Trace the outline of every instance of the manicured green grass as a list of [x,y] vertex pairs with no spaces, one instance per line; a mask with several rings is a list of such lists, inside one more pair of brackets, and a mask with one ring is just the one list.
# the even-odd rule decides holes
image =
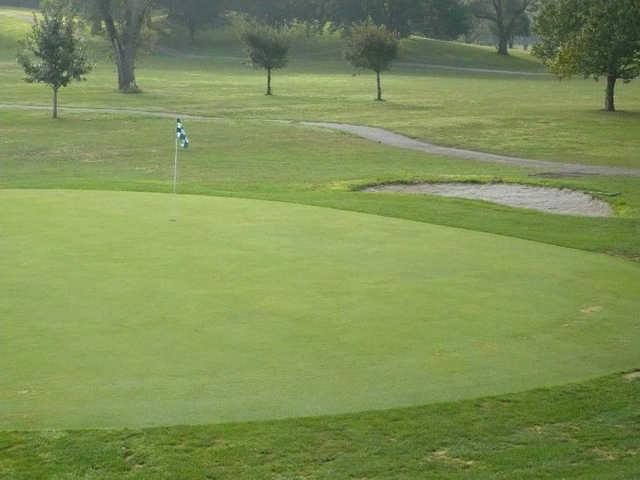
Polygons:
[[236,199],[132,193],[8,190],[0,191],[3,206],[0,269],[6,273],[0,281],[0,303],[5,343],[0,384],[0,428],[13,429],[120,427],[208,423],[341,413],[421,404],[556,385],[624,369],[639,363],[636,286],[640,283],[640,265],[609,257],[509,238],[368,215],[278,203]]
[[[550,77],[483,74],[426,68],[424,63],[537,73],[539,65],[522,53],[504,60],[485,48],[413,38],[403,43],[403,58],[384,80],[387,103],[373,103],[373,80],[369,74],[355,75],[341,59],[340,38],[297,39],[290,67],[275,76],[276,98],[263,97],[264,75],[243,65],[241,47],[225,32],[213,32],[193,48],[159,35],[159,54],[141,56],[138,73],[143,95],[123,96],[114,91],[115,75],[104,41],[90,39],[97,68],[87,82],[64,90],[62,105],[135,108],[225,117],[221,121],[187,121],[194,148],[182,155],[179,192],[313,205],[326,209],[243,200],[122,193],[0,190],[0,317],[4,318],[0,383],[0,428],[139,426],[312,415],[424,403],[554,385],[638,367],[638,263],[513,239],[518,238],[640,259],[640,180],[634,177],[541,179],[534,170],[460,161],[388,148],[335,132],[271,123],[267,119],[331,120],[380,126],[439,143],[550,160],[639,167],[640,91],[637,82],[619,87],[618,115],[599,113],[603,85],[585,81],[558,82]],[[148,430],[0,433],[0,479],[295,478],[632,478],[638,476],[638,385],[615,377],[503,397],[337,417]],[[171,174],[173,122],[143,116],[64,113],[61,122],[50,121],[46,112],[26,112],[0,109],[0,189],[45,189],[168,191]],[[593,219],[549,215],[460,199],[364,194],[352,189],[376,181],[446,180],[511,181],[585,189],[613,203],[617,218]],[[0,103],[49,104],[48,89],[24,83],[15,61],[16,41],[29,29],[17,10],[0,9]],[[329,210],[371,213],[376,217]],[[464,228],[454,230],[424,223]]]
[[[577,80],[560,82],[552,77],[515,77],[510,75],[476,74],[423,69],[400,65],[384,78],[387,101],[383,104],[373,102],[375,83],[373,76],[367,73],[355,76],[345,62],[317,60],[312,56],[294,58],[288,68],[277,73],[274,82],[276,97],[264,97],[264,73],[247,68],[235,47],[227,43],[209,46],[210,57],[196,58],[157,55],[140,58],[137,78],[145,94],[126,97],[115,92],[115,72],[104,48],[98,48],[96,69],[85,84],[72,86],[62,93],[61,104],[84,106],[123,106],[241,118],[312,120],[330,120],[381,126],[437,143],[529,157],[582,163],[639,166],[637,152],[640,148],[640,88],[636,82],[618,87],[618,105],[622,111],[613,115],[600,112],[604,86],[592,81]],[[0,85],[3,91],[3,102],[49,104],[51,95],[46,88],[21,83],[22,75],[11,54],[4,57]],[[444,57],[464,51],[465,66],[486,66],[487,50],[458,44],[410,40],[411,47],[405,60],[423,61],[422,52],[440,51]],[[514,62],[514,70],[522,61],[518,58],[503,61]]]
[[640,381],[629,382],[616,375],[586,383],[507,396],[416,408],[342,416],[260,423],[115,431],[0,433],[0,477],[15,480],[50,479],[150,480],[253,479],[421,479],[538,480],[543,479],[626,480],[640,477],[640,427],[638,407],[640,400]]

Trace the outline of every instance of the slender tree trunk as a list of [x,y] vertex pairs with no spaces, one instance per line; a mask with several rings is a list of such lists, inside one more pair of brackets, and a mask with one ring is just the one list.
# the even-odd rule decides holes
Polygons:
[[57,120],[58,116],[58,88],[53,88],[53,107],[52,118]]
[[607,83],[605,101],[605,105],[604,109],[608,112],[615,112],[615,87],[617,79],[617,75],[608,75],[607,79]]
[[145,2],[141,0],[135,1],[131,0],[131,2],[126,4],[125,12],[126,20],[123,32],[119,32],[116,23],[109,10],[105,6],[101,11],[101,16],[104,22],[108,36],[111,42],[115,61],[118,72],[118,89],[124,93],[134,93],[139,92],[135,77],[135,61],[140,31],[141,30],[147,7]]
[[266,94],[267,96],[271,96],[272,94],[272,85],[271,87],[272,81],[272,70],[271,68],[267,68],[267,90]]
[[111,39],[115,63],[116,63],[118,78],[118,88],[120,92],[127,93],[133,93],[138,91],[138,89],[135,78],[135,47],[129,46],[124,46],[116,36]]
[[499,37],[498,52],[499,55],[509,55],[509,38],[502,33],[499,33]]
[[381,76],[381,73],[378,71],[377,73],[376,71],[377,81],[377,101],[381,101],[383,100],[382,95]]
[[121,92],[126,93],[135,93],[139,92],[135,77],[135,47],[129,46],[127,47],[118,47],[119,53],[116,57],[117,68],[118,72],[118,87]]
[[494,5],[496,5],[496,25],[498,37],[498,55],[508,55],[509,39],[510,36],[507,31],[507,26],[505,16],[505,4],[501,1],[495,2],[494,0]]

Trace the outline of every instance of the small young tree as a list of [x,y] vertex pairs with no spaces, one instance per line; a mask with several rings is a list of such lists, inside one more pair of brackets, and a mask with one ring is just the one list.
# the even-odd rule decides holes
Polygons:
[[88,62],[83,43],[77,36],[75,30],[75,19],[62,3],[57,1],[44,3],[41,20],[34,15],[34,24],[31,31],[27,36],[18,55],[18,60],[26,74],[25,82],[34,83],[43,83],[49,85],[53,91],[53,119],[58,118],[58,92],[60,88],[65,87],[74,80],[84,80],[83,76],[91,71],[91,66]]
[[398,41],[393,34],[383,26],[378,26],[365,22],[354,26],[351,31],[346,50],[345,57],[354,67],[372,70],[376,73],[377,79],[377,100],[382,101],[381,73],[389,69],[393,61],[398,57],[399,51],[399,46]]
[[542,59],[551,72],[563,77],[579,74],[597,79],[605,76],[607,80],[604,109],[611,112],[615,111],[615,87],[618,80],[629,81],[640,76],[640,0],[544,0],[536,18],[535,29],[541,40],[533,49],[535,55]]
[[242,28],[240,34],[242,40],[246,46],[249,58],[254,67],[259,68],[264,68],[267,72],[267,90],[266,95],[272,95],[272,70],[284,68],[288,62],[288,55],[290,47],[290,41],[286,32],[281,29],[267,25],[253,22],[248,22]]

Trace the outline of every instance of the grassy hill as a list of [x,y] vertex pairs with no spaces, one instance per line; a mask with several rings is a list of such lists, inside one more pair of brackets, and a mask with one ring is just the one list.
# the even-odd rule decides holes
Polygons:
[[[470,68],[519,72],[543,72],[543,66],[527,52],[515,49],[509,57],[498,56],[495,49],[490,47],[430,39],[416,36],[401,40],[400,58],[396,65],[397,70],[436,67]],[[160,51],[170,51],[175,54],[210,57],[244,58],[244,49],[234,32],[228,27],[200,32],[193,45],[184,31],[169,28],[159,19],[156,23],[157,35],[156,48]],[[344,59],[344,39],[340,32],[328,32],[308,35],[302,26],[292,28],[292,67],[306,65],[314,62],[325,62],[349,68]]]
[[29,30],[29,19],[32,11],[25,9],[12,9],[0,6],[0,59],[15,59],[18,41],[23,38]]
[[[442,66],[522,72],[543,72],[542,65],[528,53],[521,50],[512,50],[512,55],[508,57],[498,56],[493,48],[484,46],[436,40],[419,37],[412,37],[401,41],[401,57],[396,68],[403,69],[438,67]],[[179,29],[169,28],[161,17],[154,22],[155,31],[152,37],[151,49],[162,54],[191,57],[211,57],[233,59],[244,59],[244,48],[230,26],[199,32],[195,44],[191,43],[186,32]],[[297,27],[292,30],[292,65],[304,65],[313,62],[325,62],[342,65],[345,69],[349,68],[343,58],[344,40],[339,32],[307,35],[303,27]],[[6,54],[8,50],[15,48],[16,40],[24,36],[33,11],[26,9],[0,7],[0,49]],[[97,41],[94,45],[94,53],[104,54],[108,45]]]
[[495,49],[491,47],[430,39],[419,37],[413,37],[402,42],[403,52],[401,62],[413,64],[435,65],[466,68],[491,69],[520,72],[544,72],[543,66],[528,52],[514,48],[508,57],[497,55]]

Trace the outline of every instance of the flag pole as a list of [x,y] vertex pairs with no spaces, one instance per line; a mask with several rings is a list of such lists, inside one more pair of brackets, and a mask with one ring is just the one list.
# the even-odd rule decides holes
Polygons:
[[179,144],[179,140],[176,136],[175,147],[174,169],[173,184],[173,194],[177,194],[177,188],[178,170],[178,166]]

